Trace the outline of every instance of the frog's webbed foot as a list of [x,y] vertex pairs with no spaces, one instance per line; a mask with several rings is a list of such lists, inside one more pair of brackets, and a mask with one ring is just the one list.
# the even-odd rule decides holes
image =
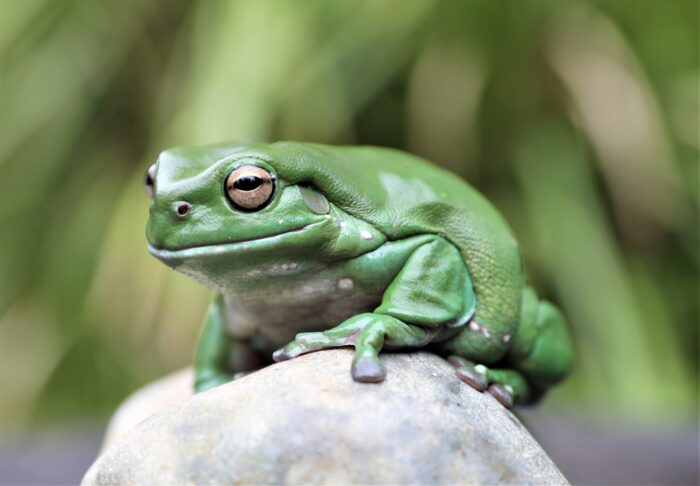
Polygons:
[[477,364],[458,356],[451,356],[447,359],[455,368],[455,373],[458,378],[478,391],[487,391],[503,405],[507,408],[512,408],[515,403],[527,400],[530,390],[528,384],[520,372],[510,369],[491,369],[481,364]]
[[376,383],[383,381],[386,376],[385,368],[379,357],[379,353],[384,345],[395,347],[411,347],[425,345],[435,334],[437,330],[427,330],[421,327],[407,324],[391,316],[375,313],[366,313],[354,316],[336,327],[323,332],[302,333],[297,335],[294,341],[276,351],[273,355],[274,361],[284,361],[311,352],[323,349],[354,345],[356,350],[352,366],[351,373],[354,380],[359,382]]

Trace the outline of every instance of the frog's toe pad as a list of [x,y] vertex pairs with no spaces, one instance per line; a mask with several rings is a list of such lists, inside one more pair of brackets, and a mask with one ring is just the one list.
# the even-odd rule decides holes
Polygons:
[[383,365],[379,359],[370,357],[363,357],[353,363],[352,370],[352,376],[355,381],[366,383],[378,383],[383,381],[387,375]]
[[455,370],[455,375],[462,381],[466,383],[478,391],[485,391],[488,385],[488,381],[486,377],[483,373],[478,372],[471,367],[460,367]]
[[272,354],[273,361],[278,362],[285,361],[297,357],[302,353],[296,352],[296,347],[292,347],[289,345],[286,346],[278,349]]
[[509,387],[507,385],[493,384],[488,387],[488,392],[495,398],[505,407],[509,409],[513,407],[513,394],[509,391]]

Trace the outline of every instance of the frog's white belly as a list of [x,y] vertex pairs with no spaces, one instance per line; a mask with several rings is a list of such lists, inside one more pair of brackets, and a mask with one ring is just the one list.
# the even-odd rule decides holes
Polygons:
[[228,333],[234,338],[243,339],[255,338],[269,345],[270,349],[275,349],[293,340],[296,334],[302,332],[320,331],[334,327],[353,315],[371,311],[381,303],[382,293],[357,287],[353,278],[321,275],[296,284],[281,288],[274,284],[265,289],[244,295],[226,296]]

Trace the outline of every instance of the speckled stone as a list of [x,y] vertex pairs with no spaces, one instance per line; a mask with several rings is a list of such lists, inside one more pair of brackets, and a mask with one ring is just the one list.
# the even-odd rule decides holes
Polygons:
[[564,477],[516,417],[487,394],[478,393],[457,379],[449,363],[430,353],[383,354],[389,377],[382,384],[361,384],[353,382],[349,374],[352,351],[345,349],[318,352],[271,366],[236,381],[176,403],[155,414],[131,430],[99,457],[82,480],[84,485],[141,484],[388,484],[568,484]]

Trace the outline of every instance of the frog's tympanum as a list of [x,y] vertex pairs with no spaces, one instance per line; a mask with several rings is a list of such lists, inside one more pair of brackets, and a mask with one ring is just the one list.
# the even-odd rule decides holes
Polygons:
[[326,348],[355,346],[351,372],[355,381],[375,383],[385,379],[386,372],[379,355],[382,350],[407,350],[426,347],[449,358],[459,378],[478,390],[487,390],[508,408],[515,403],[532,403],[568,373],[572,362],[572,344],[563,316],[551,303],[540,301],[526,280],[518,246],[505,220],[485,198],[458,177],[423,160],[395,150],[370,147],[338,147],[288,142],[171,149],[162,153],[146,175],[146,189],[152,199],[147,230],[150,252],[164,263],[215,290],[195,358],[195,391],[206,390],[270,362],[285,360]]

